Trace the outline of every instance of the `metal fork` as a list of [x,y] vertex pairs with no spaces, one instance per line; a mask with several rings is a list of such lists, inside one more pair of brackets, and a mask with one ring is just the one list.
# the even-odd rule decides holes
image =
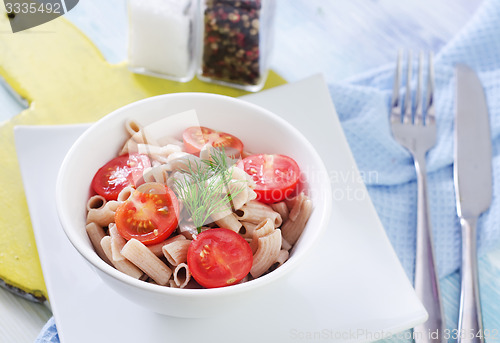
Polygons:
[[397,62],[391,105],[390,119],[393,137],[412,154],[417,176],[418,193],[417,214],[417,235],[414,288],[429,315],[428,321],[414,328],[414,338],[416,343],[431,342],[444,342],[444,317],[440,294],[432,240],[432,231],[428,201],[426,174],[426,152],[435,145],[437,136],[435,120],[434,99],[434,83],[433,56],[429,53],[428,66],[428,79],[426,97],[423,96],[423,53],[419,54],[417,81],[415,93],[415,105],[412,100],[412,68],[411,53],[408,53],[406,72],[406,91],[404,98],[400,93],[402,74],[402,53],[399,51]]

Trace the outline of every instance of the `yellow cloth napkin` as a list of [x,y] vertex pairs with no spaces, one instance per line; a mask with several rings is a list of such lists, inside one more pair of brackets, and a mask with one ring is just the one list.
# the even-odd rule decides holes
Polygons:
[[[109,64],[93,44],[74,26],[62,17],[35,28],[15,34],[9,34],[10,28],[6,14],[2,8],[0,12],[0,59],[0,74],[10,85],[13,89],[29,101],[30,107],[10,120],[0,124],[0,278],[4,283],[34,296],[41,300],[48,297],[42,274],[24,193],[15,150],[13,134],[13,127],[17,125],[47,125],[91,122],[124,105],[140,99],[160,94],[191,91],[216,93],[232,96],[241,96],[246,92],[222,86],[204,83],[198,80],[182,83],[133,74],[128,71],[125,63],[114,65]],[[265,89],[283,84],[285,80],[271,71],[266,84]]]

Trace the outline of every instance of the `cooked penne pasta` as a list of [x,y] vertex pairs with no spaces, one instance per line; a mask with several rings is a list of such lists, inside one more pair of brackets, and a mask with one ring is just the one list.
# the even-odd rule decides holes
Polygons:
[[286,239],[282,237],[282,250],[287,250],[287,251],[291,249],[292,247],[292,246]]
[[176,266],[187,261],[187,254],[190,243],[191,245],[191,240],[184,240],[180,239],[169,243],[163,246],[162,249],[164,255],[167,260],[171,265]]
[[266,218],[257,225],[254,230],[253,234],[253,238],[256,239],[267,235],[273,232],[274,230],[274,225],[271,219],[270,218]]
[[258,225],[258,224],[242,221],[241,220],[242,227],[239,233],[245,238],[252,238],[255,229]]
[[229,205],[230,204],[223,206],[221,206],[217,212],[212,213],[211,218],[214,222],[215,222],[223,218],[228,216],[233,213]]
[[268,218],[272,220],[274,224],[274,227],[279,227],[282,223],[282,219],[278,212],[276,212],[269,206],[260,202],[253,200],[247,203],[240,209],[235,212],[239,220],[257,224]]
[[230,169],[232,179],[236,181],[245,181],[247,185],[251,188],[255,188],[255,183],[251,176],[247,174],[244,170],[236,166],[232,166]]
[[184,240],[187,238],[183,235],[176,235],[164,241],[156,244],[150,245],[147,247],[158,257],[164,257],[163,251],[162,249],[164,245],[171,243],[178,240]]
[[107,257],[112,263],[113,266],[118,270],[132,277],[137,279],[141,279],[144,273],[142,271],[129,261],[125,259],[121,261],[112,261],[111,242],[111,236],[104,236],[101,241],[100,244]]
[[242,208],[246,204],[250,201],[255,199],[257,195],[254,190],[247,185],[245,181],[241,181],[235,180],[237,181],[231,181],[228,186],[228,194],[230,194],[232,198],[231,200],[232,210],[238,210]]
[[142,130],[142,126],[136,121],[132,119],[128,119],[125,123],[125,128],[127,132],[128,132],[130,136],[133,136],[138,133]]
[[158,284],[163,285],[167,284],[172,274],[172,270],[155,255],[142,243],[136,239],[133,238],[126,243],[121,252],[121,254],[150,277]]
[[132,194],[135,190],[135,188],[131,186],[127,186],[118,194],[117,201],[119,202],[123,202],[129,199]]
[[142,144],[138,143],[137,146],[137,153],[147,155],[153,160],[162,163],[166,163],[169,161],[168,157],[172,154],[181,152],[180,146],[172,144],[168,144],[164,146],[160,146],[148,144]]
[[283,201],[269,205],[273,208],[273,210],[279,213],[281,217],[283,222],[284,222],[288,219],[289,213],[288,207],[284,201]]
[[119,201],[113,201],[113,200],[105,203],[103,207],[97,208],[92,208],[88,211],[87,218],[87,224],[93,222],[102,227],[105,227],[114,222],[114,218],[116,210],[119,205]]
[[99,195],[93,195],[87,202],[87,211],[90,211],[91,209],[96,210],[102,209],[105,205],[107,201],[106,200],[103,196]]
[[126,241],[119,233],[114,223],[109,224],[109,232],[111,239],[111,245],[112,257],[113,261],[121,261],[125,259],[123,255],[122,256],[121,251],[126,242]]
[[86,225],[86,231],[93,246],[96,252],[99,256],[100,257],[109,264],[111,264],[111,261],[109,261],[101,245],[101,242],[102,238],[106,236],[103,228],[94,223],[90,223]]
[[127,140],[121,149],[119,153],[119,155],[129,154],[133,153],[137,151],[137,145],[138,143],[133,139],[131,138]]
[[287,250],[281,249],[279,253],[276,261],[275,264],[278,264],[274,267],[276,268],[280,266],[285,262],[287,261],[289,257],[289,253]]
[[125,143],[120,152],[120,155],[127,153],[138,153],[138,144],[150,144],[157,145],[154,140],[147,136],[141,125],[137,121],[131,120],[125,124],[125,130],[129,133],[130,137]]
[[144,170],[143,177],[145,182],[156,182],[164,184],[167,184],[167,181],[169,177],[168,170],[167,166],[164,164],[160,164],[160,165],[153,167],[148,168]]
[[216,224],[220,227],[232,230],[232,231],[239,232],[242,226],[241,222],[238,219],[234,213],[230,213],[229,215],[215,221]]
[[253,253],[254,253],[254,255],[258,248],[258,239],[267,235],[271,234],[275,229],[272,221],[269,218],[264,220],[256,226],[253,230],[252,238],[250,242],[249,243]]
[[196,227],[192,224],[192,222],[185,221],[181,221],[179,224],[178,230],[180,234],[181,235],[182,235],[186,238],[191,240],[195,237],[198,232]]
[[167,165],[170,171],[181,171],[186,169],[191,168],[195,170],[199,167],[203,167],[204,165],[199,157],[183,152],[175,152],[170,154],[167,160]]
[[265,273],[277,260],[281,249],[281,233],[280,229],[275,229],[274,231],[264,236],[258,237],[258,247],[253,257],[253,264],[250,273],[255,279]]
[[211,158],[212,152],[214,148],[213,147],[210,143],[206,144],[201,148],[199,155],[200,159],[205,160],[211,160]]
[[286,200],[286,203],[289,210],[289,216],[292,220],[296,220],[296,218],[300,209],[301,204],[304,200],[308,199],[306,195],[302,192],[300,194],[291,199]]
[[175,282],[174,280],[170,279],[168,283],[168,287],[173,288],[179,288],[179,287]]
[[146,131],[142,129],[141,128],[138,132],[134,133],[131,137],[132,140],[139,144],[143,144],[158,145],[155,139],[146,133]]
[[175,285],[179,288],[185,288],[189,282],[191,278],[191,274],[188,266],[186,263],[182,263],[178,265],[177,265],[173,272]]
[[302,232],[312,212],[312,202],[306,197],[302,197],[293,203],[294,205],[290,212],[289,218],[281,227],[285,240],[292,245],[296,243]]

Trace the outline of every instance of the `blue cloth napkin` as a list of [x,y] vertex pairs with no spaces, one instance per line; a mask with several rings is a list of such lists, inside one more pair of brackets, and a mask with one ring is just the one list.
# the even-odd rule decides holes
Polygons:
[[54,317],[51,317],[47,323],[45,324],[35,342],[36,343],[58,343],[60,342],[55,322]]
[[[435,56],[435,91],[438,136],[438,141],[427,157],[430,204],[439,275],[443,278],[456,271],[460,265],[460,227],[456,214],[453,180],[453,145],[455,84],[454,67],[457,63],[465,63],[478,72],[486,93],[490,115],[493,146],[493,166],[494,182],[493,201],[490,209],[479,219],[479,251],[482,255],[500,242],[500,189],[498,185],[500,170],[500,4],[499,0],[486,0],[474,17],[462,31]],[[332,97],[351,148],[377,211],[398,256],[410,279],[413,279],[414,267],[417,195],[416,176],[411,157],[407,151],[393,140],[388,121],[389,105],[393,83],[394,65],[389,65],[362,75],[347,82],[329,85]],[[457,281],[458,277],[456,273],[441,281],[448,292],[442,292],[448,312],[456,312]],[[35,343],[59,343],[53,317],[45,326]],[[452,313],[452,323],[456,321]]]

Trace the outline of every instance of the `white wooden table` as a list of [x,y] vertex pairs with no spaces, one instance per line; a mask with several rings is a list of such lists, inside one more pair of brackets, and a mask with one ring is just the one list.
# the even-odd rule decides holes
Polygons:
[[[482,0],[352,0],[346,1],[324,0],[278,0],[275,46],[272,62],[273,69],[292,82],[316,73],[323,73],[328,82],[343,80],[372,68],[394,62],[397,47],[438,51],[464,25],[480,4]],[[83,0],[66,16],[90,37],[110,62],[119,62],[125,59],[127,47],[127,21],[125,0]],[[51,315],[50,310],[43,305],[31,303],[0,289],[0,342],[33,342],[42,327]],[[16,115],[21,109],[4,89],[0,87],[0,121]],[[500,260],[500,254],[488,256],[492,264]],[[496,270],[500,269],[499,262]]]

